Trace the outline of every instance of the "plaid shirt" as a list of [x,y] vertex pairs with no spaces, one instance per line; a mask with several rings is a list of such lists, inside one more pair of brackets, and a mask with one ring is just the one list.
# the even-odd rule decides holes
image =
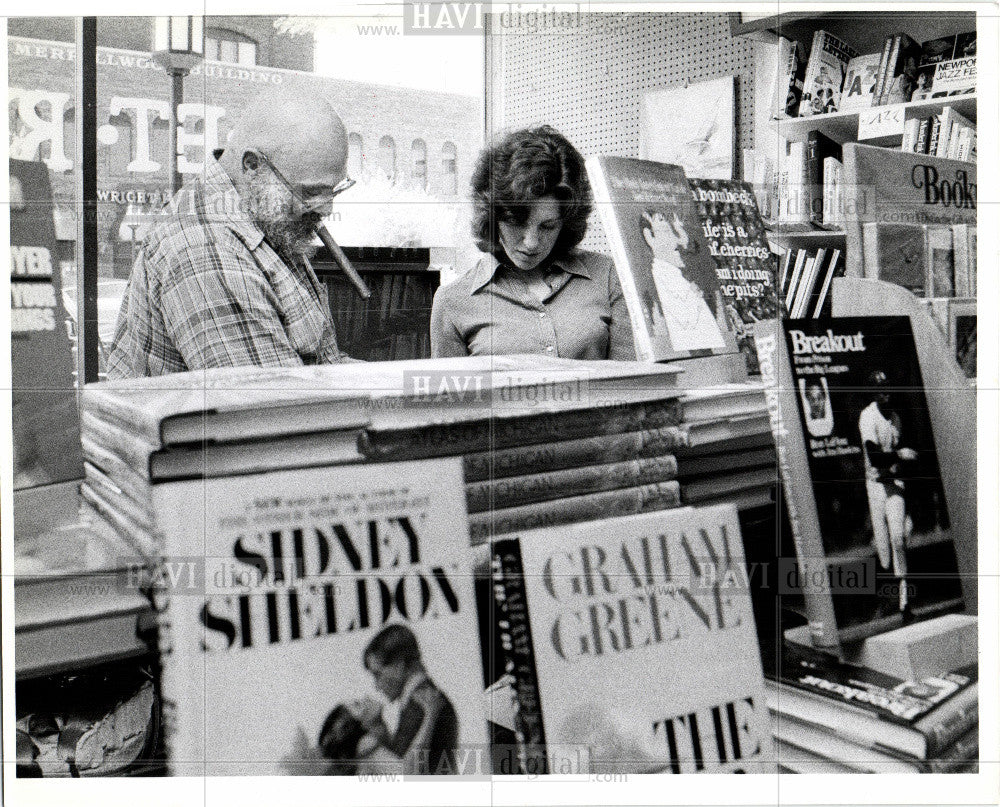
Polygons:
[[285,366],[337,362],[347,359],[338,349],[326,288],[308,267],[288,265],[264,239],[262,231],[242,212],[236,188],[214,159],[208,162],[205,177],[186,184],[173,198],[162,222],[150,229],[133,266],[118,318],[108,363],[108,378],[144,377],[212,367],[233,366]]
[[474,268],[452,283],[439,289],[434,298],[431,317],[432,355],[436,357],[533,353],[572,359],[592,359],[635,360],[635,351],[628,312],[612,259],[598,253],[576,250],[552,264],[549,275],[550,290],[542,300],[530,290],[521,273],[491,255],[484,255]]

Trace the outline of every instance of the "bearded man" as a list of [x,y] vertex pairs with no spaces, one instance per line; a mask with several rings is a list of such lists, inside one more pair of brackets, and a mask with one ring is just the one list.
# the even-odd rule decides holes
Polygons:
[[285,92],[265,94],[254,101],[234,129],[224,150],[218,150],[206,162],[204,174],[183,185],[165,210],[163,220],[148,231],[133,267],[119,314],[108,363],[108,378],[135,378],[220,366],[289,366],[350,360],[338,350],[326,287],[317,278],[307,259],[314,251],[314,225],[331,211],[333,198],[354,183],[346,177],[347,135],[341,119],[324,99]]

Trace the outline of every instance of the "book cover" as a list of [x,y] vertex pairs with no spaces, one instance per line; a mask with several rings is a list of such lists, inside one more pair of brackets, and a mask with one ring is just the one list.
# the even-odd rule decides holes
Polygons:
[[838,111],[840,107],[841,93],[849,61],[860,54],[844,41],[825,31],[817,30],[814,35],[804,78],[802,97],[799,110],[799,116],[809,116]]
[[824,729],[860,745],[904,755],[915,762],[933,758],[966,733],[978,720],[978,672],[975,665],[964,666],[954,671],[913,680],[906,680],[859,665],[842,662],[832,657],[785,642],[776,659],[765,659],[769,701],[780,714]]
[[819,226],[826,224],[826,211],[824,210],[823,197],[824,184],[828,179],[824,172],[824,159],[831,158],[842,160],[841,145],[818,130],[812,130],[807,133],[806,154],[806,180],[805,189],[810,222]]
[[920,61],[918,65],[915,88],[911,100],[923,100],[931,96],[937,64],[955,58],[955,49],[958,35],[951,35],[926,41],[922,44]]
[[779,308],[777,285],[777,257],[770,251],[764,225],[751,188],[747,183],[727,180],[691,179],[689,181],[710,254],[714,258],[724,306],[738,345],[747,361],[750,374],[757,373],[752,328],[753,322],[778,316]]
[[972,55],[936,63],[931,95],[933,98],[976,93],[977,71],[976,56]]
[[921,56],[921,45],[904,33],[899,33],[894,39],[893,47],[885,76],[885,83],[881,94],[877,102],[880,105],[903,103],[910,101],[916,86],[917,69]]
[[780,36],[779,43],[778,70],[772,95],[771,118],[797,117],[801,98],[806,64],[806,56],[800,43]]
[[870,222],[863,225],[864,277],[883,280],[903,286],[918,296],[923,296],[926,288],[926,278],[924,264],[924,229],[917,225]]
[[945,225],[925,225],[923,229],[924,235],[925,296],[930,297],[954,297],[955,292],[954,249],[951,227]]
[[831,647],[962,607],[962,593],[949,519],[923,383],[909,318],[884,316],[787,320],[763,325],[764,343],[758,333],[758,348],[769,388],[769,405],[798,560],[786,582],[803,592],[808,610],[812,640],[819,646]]
[[860,55],[852,58],[848,64],[841,99],[840,110],[845,111],[867,108],[873,105],[874,94],[878,76],[878,72],[881,59],[881,52]]
[[510,639],[506,667],[516,694],[515,724],[526,765],[554,767],[566,759],[578,773],[695,773],[774,772],[773,756],[757,641],[749,599],[722,583],[746,575],[738,518],[733,507],[711,507],[599,521],[538,532],[525,532],[494,543],[493,565],[500,626]]
[[713,258],[709,251],[686,176],[679,166],[621,157],[594,156],[586,162],[600,216],[611,245],[617,271],[629,311],[638,357],[645,362],[732,352],[738,349],[729,327]]
[[155,582],[159,610],[163,692],[169,767],[177,775],[394,774],[488,774],[477,617],[467,553],[468,541],[459,460],[451,460],[287,471],[206,482],[181,482],[159,486],[154,496],[166,549]]

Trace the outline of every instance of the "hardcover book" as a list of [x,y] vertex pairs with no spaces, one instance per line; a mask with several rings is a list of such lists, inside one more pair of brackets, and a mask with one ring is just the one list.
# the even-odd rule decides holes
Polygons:
[[776,76],[771,106],[771,118],[797,117],[801,99],[806,63],[806,56],[800,43],[780,36],[779,41],[778,72]]
[[621,157],[596,156],[587,159],[587,167],[601,219],[610,244],[630,316],[638,359],[646,362],[733,352],[737,349],[726,314],[715,264],[705,238],[686,176],[679,166]]
[[812,130],[807,134],[806,155],[806,192],[810,222],[819,226],[827,223],[827,213],[824,209],[823,198],[824,184],[832,178],[826,176],[824,170],[824,162],[826,158],[833,158],[839,161],[842,157],[841,145],[818,130]]
[[757,372],[752,329],[753,322],[778,316],[777,259],[769,247],[764,226],[751,188],[746,182],[706,179],[688,179],[690,184],[708,248],[714,260],[725,309],[739,346],[747,361],[748,370],[752,375]]
[[289,368],[219,368],[147,378],[88,384],[83,393],[83,409],[100,419],[140,434],[149,443],[157,447],[210,442],[228,442],[374,425],[420,423],[435,417],[441,421],[464,416],[471,407],[498,414],[537,411],[540,407],[587,399],[592,406],[603,392],[620,401],[622,388],[637,396],[651,389],[657,395],[681,371],[639,362],[587,362],[533,355],[511,355],[338,364]]
[[839,111],[841,94],[848,63],[860,54],[846,42],[825,31],[819,30],[814,35],[804,78],[802,98],[799,109],[799,116],[809,116]]
[[881,57],[881,53],[877,52],[854,57],[848,64],[841,97],[840,110],[845,111],[867,108],[873,105],[874,94]]
[[921,55],[921,46],[905,33],[899,33],[893,39],[893,44],[889,59],[885,66],[884,83],[876,102],[879,106],[910,101],[917,84],[917,70]]
[[518,535],[494,542],[493,567],[497,625],[508,649],[505,670],[515,692],[514,725],[525,770],[540,772],[569,761],[575,773],[695,773],[774,772],[773,759],[758,647],[749,598],[724,584],[746,574],[736,510],[728,506],[682,510],[586,523]]
[[[863,666],[845,663],[825,654],[809,652],[786,641],[772,668],[766,670],[769,703],[781,716],[812,725],[857,744],[860,748],[879,749],[899,755],[914,762],[934,759],[978,723],[978,672],[975,664],[950,672],[914,680],[904,680]],[[786,721],[775,720],[779,727]]]
[[812,640],[817,646],[830,648],[902,625],[906,621],[931,617],[962,606],[962,591],[931,423],[909,318],[888,316],[788,320],[760,324],[757,341],[764,383],[769,386],[768,399],[798,563],[787,575],[788,586],[803,593]]
[[477,617],[467,550],[468,540],[459,460],[300,470],[158,486],[154,498],[166,548],[155,582],[159,610],[163,692],[169,767],[175,775],[388,774],[488,774]]

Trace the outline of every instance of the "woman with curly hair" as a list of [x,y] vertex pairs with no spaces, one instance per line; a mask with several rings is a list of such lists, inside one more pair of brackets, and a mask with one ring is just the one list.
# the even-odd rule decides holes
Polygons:
[[474,355],[533,353],[577,359],[635,359],[635,353],[627,309],[612,261],[607,256],[577,249],[585,234],[592,200],[582,156],[561,134],[548,125],[512,132],[481,153],[472,178],[474,239],[484,255],[470,271],[435,294],[431,318],[432,354],[436,357]]

